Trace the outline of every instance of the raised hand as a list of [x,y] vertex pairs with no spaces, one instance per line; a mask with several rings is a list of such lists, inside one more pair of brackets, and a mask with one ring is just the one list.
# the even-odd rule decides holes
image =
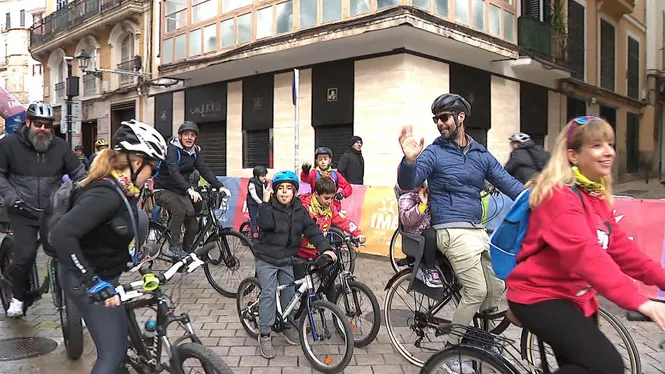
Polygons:
[[403,127],[400,134],[399,138],[399,142],[403,153],[407,161],[411,163],[415,162],[417,158],[423,150],[424,144],[424,138],[421,137],[418,141],[413,135],[412,126],[408,125]]

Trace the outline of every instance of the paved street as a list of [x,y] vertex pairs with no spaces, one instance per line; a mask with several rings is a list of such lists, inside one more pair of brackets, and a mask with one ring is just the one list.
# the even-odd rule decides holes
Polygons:
[[[173,296],[177,303],[179,311],[187,311],[195,322],[195,328],[205,344],[221,355],[237,374],[310,374],[312,370],[299,347],[285,346],[281,338],[275,338],[278,357],[269,361],[258,356],[256,340],[248,338],[237,318],[235,300],[218,295],[208,284],[201,269],[194,273],[183,276],[179,286],[171,286],[175,289]],[[0,314],[0,338],[41,336],[55,339],[59,344],[56,350],[45,356],[25,360],[0,362],[0,373],[29,373],[70,374],[89,373],[96,357],[91,339],[86,335],[84,356],[78,361],[70,361],[65,357],[58,317],[52,305],[50,294],[33,307],[24,321],[6,320]],[[365,348],[355,349],[354,357],[345,372],[349,374],[400,374],[417,373],[418,369],[405,361],[392,349],[386,330],[382,326],[377,341]],[[659,350],[658,342],[665,337],[654,325],[647,323],[625,323],[638,343],[645,374],[665,373],[665,352]],[[382,308],[385,292],[383,288],[393,272],[387,260],[362,256],[358,258],[356,273],[363,282],[370,286],[377,296]],[[614,306],[615,313],[623,319],[622,313]],[[40,264],[44,262],[44,256],[40,255]]]

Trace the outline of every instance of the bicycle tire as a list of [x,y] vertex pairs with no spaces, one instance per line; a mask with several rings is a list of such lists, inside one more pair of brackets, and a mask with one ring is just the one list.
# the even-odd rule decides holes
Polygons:
[[231,369],[220,356],[216,354],[209,349],[197,343],[188,342],[177,346],[178,357],[183,361],[177,364],[181,365],[187,358],[196,358],[201,362],[206,374],[216,373],[217,374],[234,374]]
[[251,238],[251,226],[249,221],[244,221],[240,226],[238,232],[239,232],[244,235],[248,238]]
[[438,372],[437,368],[442,365],[447,361],[463,355],[476,359],[476,362],[481,362],[492,366],[497,370],[499,374],[519,374],[518,370],[504,358],[487,351],[479,347],[464,344],[450,347],[439,351],[430,357],[425,363],[419,374],[433,374]]
[[[381,313],[377,298],[368,286],[358,281],[349,280],[348,283],[350,290],[357,289],[366,295],[372,306],[372,327],[369,334],[365,338],[358,340],[354,339],[354,346],[358,348],[366,346],[373,342],[378,334],[381,322]],[[342,287],[337,287],[333,303],[339,306],[338,304],[339,298],[343,295],[343,291]],[[354,329],[355,329],[355,326],[350,326]]]
[[315,300],[310,304],[313,309],[320,307],[326,308],[330,310],[339,324],[335,324],[337,327],[340,323],[343,328],[343,332],[346,337],[346,346],[343,358],[338,364],[332,367],[324,366],[319,364],[316,359],[305,347],[308,345],[306,340],[307,328],[306,326],[309,321],[309,313],[303,313],[298,324],[300,345],[305,356],[315,370],[326,374],[339,373],[343,371],[349,364],[353,355],[354,345],[352,338],[353,334],[348,320],[340,308],[331,302],[326,300]]
[[[642,374],[641,365],[641,359],[635,342],[631,335],[624,325],[613,315],[601,307],[598,310],[599,322],[604,319],[619,335],[627,349],[630,362],[630,374]],[[530,364],[535,367],[534,358],[532,354],[534,349],[529,347],[537,347],[536,336],[527,329],[525,327],[522,331],[520,346],[522,357]],[[530,373],[536,374],[535,369],[531,369]]]
[[15,245],[13,237],[10,233],[3,240],[0,249],[0,277],[3,279],[0,283],[0,299],[3,308],[5,312],[8,310],[12,295],[11,289],[6,289],[9,288],[9,283],[4,282],[5,274],[9,266]]
[[[349,271],[353,274],[355,270],[355,264],[357,256],[357,249],[353,246],[347,246],[347,251],[341,250],[342,256],[342,260],[349,265],[345,268]],[[330,227],[329,234],[330,232],[334,233],[344,239],[347,235],[342,229],[336,227]],[[347,253],[348,259],[343,257],[345,257],[343,253]]]
[[389,250],[389,254],[391,266],[395,273],[397,273],[407,267],[403,267],[401,269],[397,264],[398,259],[395,257],[396,245],[397,240],[400,235],[399,230],[397,228],[391,238]]
[[259,336],[258,328],[255,332],[250,326],[248,326],[242,314],[247,310],[247,305],[242,305],[242,297],[248,292],[252,292],[255,287],[261,290],[261,287],[258,279],[254,277],[250,277],[243,280],[239,285],[237,294],[236,299],[236,304],[238,316],[240,320],[241,324],[247,333],[250,337],[255,339]]
[[61,326],[67,357],[72,360],[76,360],[80,358],[83,352],[84,341],[82,319],[81,315],[78,309],[71,299],[59,288],[59,292],[63,292],[62,301],[62,307],[59,312],[61,321]]
[[[239,285],[242,281],[238,282],[238,285],[234,287],[223,287],[218,284],[213,275],[210,267],[212,262],[216,262],[212,265],[217,265],[226,266],[221,259],[216,261],[207,261],[203,266],[204,273],[209,283],[216,291],[224,296],[231,298],[236,298]],[[252,251],[252,248],[248,238],[239,232],[231,230],[224,230],[219,233],[219,235],[212,235],[206,239],[205,244],[209,243],[216,240],[218,243],[220,252],[222,248],[222,237],[230,236],[239,239],[241,243]],[[239,259],[235,258],[239,262],[233,266],[237,269],[241,268],[240,267]],[[251,258],[252,267],[254,267],[254,259]],[[252,274],[256,273],[254,270]]]

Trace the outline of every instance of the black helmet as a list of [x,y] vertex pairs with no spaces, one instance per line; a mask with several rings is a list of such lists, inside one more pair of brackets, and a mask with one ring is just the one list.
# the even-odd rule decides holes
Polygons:
[[51,105],[45,102],[34,102],[36,103],[31,103],[28,107],[26,111],[26,117],[30,119],[40,119],[52,121],[55,119]]
[[74,149],[77,150],[84,150],[84,148],[81,144],[77,144],[79,145],[76,145]]
[[180,134],[185,131],[191,131],[195,132],[198,137],[199,133],[199,129],[196,123],[192,121],[184,121],[180,126],[178,130],[178,134]]
[[443,94],[436,98],[432,104],[431,109],[432,113],[436,115],[437,113],[442,111],[447,110],[454,112],[464,112],[468,118],[471,114],[471,106],[468,101],[459,95],[447,93],[448,94]]
[[263,166],[255,166],[253,170],[253,176],[256,177],[263,176],[267,175],[267,168]]
[[333,153],[331,149],[327,147],[320,147],[315,150],[315,159],[320,155],[329,155],[329,156],[332,160],[333,156]]

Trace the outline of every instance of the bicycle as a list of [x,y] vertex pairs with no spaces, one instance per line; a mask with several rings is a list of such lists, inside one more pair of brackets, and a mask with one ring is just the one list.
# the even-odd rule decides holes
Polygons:
[[[250,242],[247,237],[229,227],[222,227],[217,216],[223,214],[228,208],[224,194],[206,186],[196,188],[202,197],[203,207],[202,211],[196,215],[199,225],[199,230],[194,239],[194,246],[211,243],[217,243],[219,254],[214,256],[208,255],[209,260],[203,267],[206,278],[212,287],[221,294],[227,297],[235,297],[240,282],[244,277],[255,274],[253,256]],[[168,247],[171,237],[169,226],[170,219],[163,223],[153,221],[149,223],[149,229],[148,240],[156,242],[158,248]],[[233,276],[239,271],[245,276],[237,279],[237,283],[232,279],[222,286],[215,278],[216,274],[223,278],[226,275]],[[156,259],[171,263],[174,263],[176,259],[160,250],[159,254]],[[240,243],[240,251],[235,245],[233,252],[230,243]]]
[[[175,374],[184,374],[193,370],[189,366],[185,367],[184,362],[190,358],[198,359],[204,369],[206,373],[232,374],[233,372],[221,357],[202,345],[192,326],[190,317],[185,313],[176,316],[174,312],[176,308],[169,305],[167,296],[162,293],[160,287],[170,281],[177,272],[184,272],[190,273],[199,267],[204,265],[209,252],[215,248],[214,243],[208,243],[176,262],[166,270],[157,275],[142,271],[142,279],[116,287],[122,303],[125,307],[128,321],[128,331],[129,347],[122,373],[129,373],[130,368],[142,374],[160,373],[165,370]],[[136,318],[135,310],[141,308],[150,308],[156,311],[156,322],[155,335],[151,338],[144,338]],[[168,335],[168,328],[173,322],[184,326],[187,333],[172,342]],[[162,349],[166,349],[170,358],[168,363],[162,363]],[[147,294],[149,298],[137,299]],[[186,339],[192,341],[183,343]]]
[[[325,373],[339,373],[347,367],[353,354],[354,346],[353,340],[349,339],[353,334],[349,321],[338,306],[329,301],[321,299],[315,290],[313,276],[320,266],[314,261],[297,258],[293,258],[293,265],[304,264],[307,268],[306,275],[302,279],[296,280],[288,284],[278,285],[276,295],[279,302],[281,292],[288,287],[297,287],[296,293],[283,310],[280,302],[276,303],[277,307],[276,320],[273,326],[273,331],[280,332],[284,330],[285,323],[289,323],[298,329],[300,345],[306,357],[315,370]],[[241,282],[236,299],[237,311],[243,327],[250,337],[257,338],[259,334],[259,295],[262,289],[257,278],[250,277]],[[345,341],[341,344],[334,344],[334,353],[325,355],[321,361],[316,355],[321,350],[314,351],[307,339],[308,335],[312,337],[314,342],[331,342],[334,335],[330,328],[329,323],[333,323],[336,333]],[[286,322],[284,316],[289,316],[296,309],[296,305],[300,300],[300,305],[293,319],[298,321],[297,325],[288,318]],[[315,324],[315,318],[318,314],[321,319],[321,328]],[[332,318],[328,320],[322,309],[328,309]],[[336,360],[330,355],[337,355],[338,350],[344,354]],[[249,301],[243,301],[242,297],[250,295],[250,293],[256,294],[249,297]]]
[[[436,289],[427,287],[419,278],[419,273],[414,277],[414,269],[419,269],[424,245],[424,237],[400,232],[403,239],[404,253],[414,258],[409,265],[391,278],[385,288],[387,292],[384,305],[384,316],[389,337],[393,346],[407,361],[416,366],[422,367],[430,352],[436,352],[445,345],[446,326],[451,323],[451,319],[438,316],[445,306],[452,304],[454,309],[461,299],[461,284],[455,275],[450,264],[442,254],[436,253],[442,271],[444,287]],[[623,355],[629,357],[628,373],[641,374],[641,363],[635,342],[620,321],[604,309],[599,308],[599,317],[602,321],[601,326],[607,325],[612,328],[604,332],[611,339],[618,337],[616,346],[625,347],[627,353]],[[474,325],[495,335],[502,335],[512,323],[505,310],[488,313],[477,313],[474,317]],[[520,336],[520,354],[532,366],[539,359],[533,352],[538,352],[536,338],[526,329],[522,329]],[[407,293],[412,293],[415,304],[403,301],[404,305],[408,308],[423,306],[423,301],[426,297],[429,301],[423,310],[411,310],[405,319],[398,304],[398,291],[404,283]],[[417,338],[412,345],[414,349],[399,340],[406,334],[415,334]],[[551,348],[545,351],[551,356]],[[433,336],[427,334],[433,331]]]
[[360,245],[356,240],[348,241],[344,239],[348,236],[341,228],[333,226],[325,234],[331,244],[336,246],[339,250],[339,254],[341,257],[342,261],[348,264],[348,270],[352,275],[355,270],[355,263],[357,256],[357,249]]

